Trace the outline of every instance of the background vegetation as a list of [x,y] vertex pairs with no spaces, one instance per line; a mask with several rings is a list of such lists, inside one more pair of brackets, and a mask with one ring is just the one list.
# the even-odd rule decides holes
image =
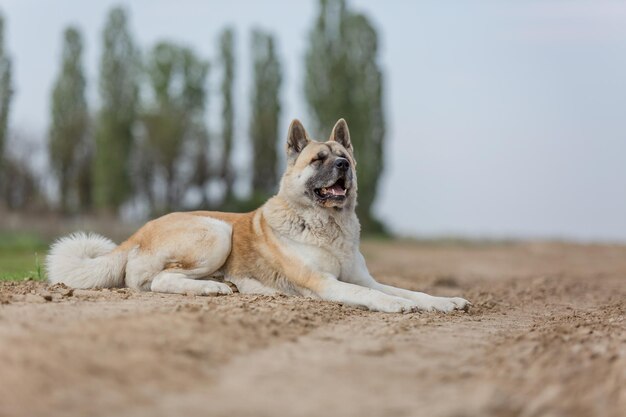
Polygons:
[[[277,38],[270,32],[255,28],[248,37],[252,58],[253,83],[250,93],[249,147],[252,161],[249,173],[233,170],[234,133],[237,120],[233,98],[238,64],[235,52],[240,39],[231,27],[224,28],[218,36],[214,60],[203,56],[186,46],[165,39],[142,52],[133,38],[130,18],[123,8],[115,7],[105,17],[98,80],[98,105],[94,106],[86,97],[87,81],[83,63],[84,39],[79,27],[67,27],[61,37],[62,47],[56,79],[50,95],[50,124],[46,143],[49,172],[39,173],[24,161],[29,152],[7,152],[7,142],[11,141],[11,149],[20,149],[21,141],[9,131],[13,70],[11,56],[3,36],[5,19],[0,12],[0,214],[13,212],[60,216],[64,219],[87,216],[101,216],[113,220],[129,209],[146,218],[177,210],[206,209],[244,211],[255,208],[276,191],[280,175],[285,127],[279,126],[283,75]],[[374,218],[371,212],[383,166],[384,146],[383,78],[378,61],[377,34],[367,17],[351,10],[344,0],[319,0],[317,20],[312,23],[306,55],[305,96],[313,123],[309,128],[316,137],[325,139],[338,117],[345,117],[349,123],[359,162],[359,212],[365,232],[384,234],[384,226]],[[23,275],[40,276],[34,253],[43,249],[46,242],[32,235],[0,234],[0,279]],[[234,192],[235,183],[243,178],[252,182],[248,195]],[[214,94],[208,81],[209,71],[217,73],[220,81]],[[219,128],[210,125],[214,108],[219,106]],[[215,106],[207,100],[215,95],[221,100]]]

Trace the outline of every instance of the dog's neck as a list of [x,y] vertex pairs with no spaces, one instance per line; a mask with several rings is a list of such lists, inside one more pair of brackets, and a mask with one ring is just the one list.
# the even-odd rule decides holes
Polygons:
[[282,197],[280,193],[267,201],[261,208],[263,215],[275,233],[296,240],[304,240],[308,241],[321,239],[334,241],[339,240],[345,243],[349,242],[358,245],[360,228],[359,222],[354,209],[346,209],[339,210],[332,208],[323,208],[308,206],[296,206],[287,199]]

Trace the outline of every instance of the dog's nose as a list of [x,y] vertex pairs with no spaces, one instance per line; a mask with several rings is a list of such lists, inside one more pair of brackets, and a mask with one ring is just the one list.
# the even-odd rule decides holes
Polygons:
[[334,163],[336,168],[343,171],[349,170],[348,169],[350,165],[348,160],[340,157],[341,158],[337,158]]

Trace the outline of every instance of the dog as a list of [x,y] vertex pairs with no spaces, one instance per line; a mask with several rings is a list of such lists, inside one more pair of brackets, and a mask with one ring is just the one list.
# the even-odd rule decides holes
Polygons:
[[129,287],[134,289],[163,293],[204,295],[227,295],[233,292],[228,282],[233,284],[240,293],[297,295],[390,313],[406,313],[420,310],[449,312],[455,310],[466,310],[471,303],[462,298],[437,297],[379,283],[370,274],[360,250],[360,225],[355,212],[357,201],[356,163],[347,123],[341,118],[334,127],[327,142],[311,140],[300,121],[294,119],[289,127],[286,147],[287,166],[276,195],[255,211],[248,213],[231,213],[204,211],[170,213],[147,223],[119,246],[99,235],[78,233],[60,239],[52,245],[46,262],[49,281],[77,288]]

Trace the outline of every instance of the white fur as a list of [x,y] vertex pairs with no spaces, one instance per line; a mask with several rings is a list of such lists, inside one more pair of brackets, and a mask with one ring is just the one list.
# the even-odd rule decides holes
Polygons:
[[116,287],[124,285],[124,272],[127,256],[125,252],[111,253],[117,247],[113,241],[96,234],[86,234],[82,232],[78,232],[59,239],[52,245],[46,260],[48,279],[51,283],[63,283],[74,288]]
[[319,293],[320,298],[327,301],[333,301],[348,305],[364,307],[370,310],[391,313],[405,313],[417,311],[419,307],[416,303],[410,300],[400,297],[389,295],[377,290],[345,282],[339,281],[330,275],[327,275]]
[[[201,258],[197,259],[197,268],[190,270],[174,270],[169,272],[176,273],[183,278],[192,279],[206,278],[214,274],[225,262],[231,250],[232,225],[217,219],[206,217],[197,217],[189,220],[188,227],[197,233],[190,233],[187,239],[161,242],[159,251],[153,252],[143,252],[139,250],[131,250],[129,254],[126,269],[126,285],[131,288],[147,291],[155,291],[151,283],[163,270],[165,265],[181,251],[190,251],[194,247],[201,246],[203,237],[210,233],[215,237],[214,244],[203,253]],[[158,284],[156,288],[163,288]]]
[[142,252],[138,249],[134,249],[129,252],[126,268],[126,285],[130,288],[143,291],[149,291],[151,287],[151,281],[159,272],[163,271],[163,267],[167,262],[169,254],[161,252],[151,253],[146,253]]
[[150,290],[154,292],[181,294],[206,295],[228,295],[233,293],[228,285],[220,282],[196,280],[188,278],[186,274],[179,272],[175,272],[163,271],[152,279]]

